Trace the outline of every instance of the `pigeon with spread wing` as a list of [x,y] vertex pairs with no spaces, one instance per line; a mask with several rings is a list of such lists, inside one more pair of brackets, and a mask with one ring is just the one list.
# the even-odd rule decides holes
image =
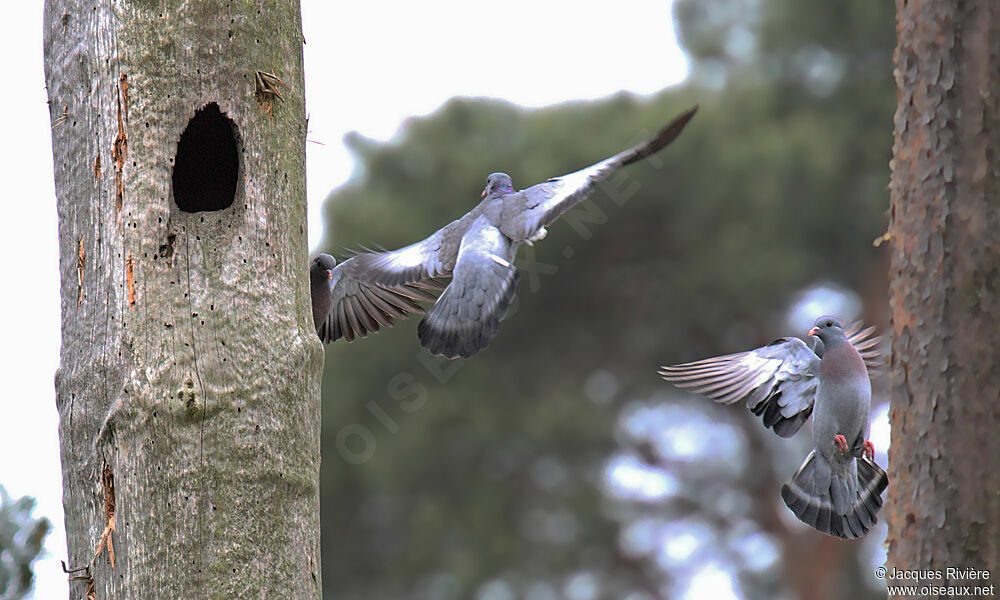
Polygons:
[[[597,184],[619,169],[658,152],[676,138],[696,111],[695,107],[681,114],[650,139],[582,170],[517,191],[506,173],[490,174],[480,203],[464,216],[443,227],[424,240],[397,250],[360,253],[338,264],[330,255],[320,254],[313,259],[310,270],[314,320],[318,336],[327,343],[344,337],[348,342],[375,332],[412,313],[425,313],[421,302],[435,302],[417,328],[419,340],[431,353],[451,358],[472,356],[491,341],[514,296],[518,275],[514,262],[519,244],[536,242],[545,237],[547,227],[597,189]],[[445,287],[442,278],[452,277]],[[444,286],[440,296],[433,295]]]
[[873,335],[874,328],[851,327],[846,333],[838,319],[821,316],[809,332],[810,345],[798,338],[782,338],[756,350],[661,368],[660,376],[676,385],[724,403],[746,402],[747,407],[780,437],[792,437],[813,414],[813,449],[790,481],[782,486],[781,494],[784,501],[800,520],[824,533],[844,538],[864,536],[877,521],[876,515],[882,504],[881,494],[888,484],[886,473],[874,462],[874,448],[869,440],[871,387],[868,369],[878,365],[880,338]]

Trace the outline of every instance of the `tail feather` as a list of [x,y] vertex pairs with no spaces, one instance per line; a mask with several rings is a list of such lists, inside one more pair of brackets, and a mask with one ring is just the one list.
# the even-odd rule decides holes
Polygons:
[[497,266],[496,273],[483,280],[474,277],[472,281],[454,280],[419,324],[417,332],[421,344],[433,354],[453,358],[457,357],[468,358],[486,347],[496,334],[501,320],[505,315],[514,297],[519,274],[514,268],[501,269]]
[[807,457],[803,464],[790,481],[782,486],[781,495],[786,505],[801,521],[826,534],[847,539],[857,538],[866,534],[877,521],[877,514],[882,504],[881,494],[887,486],[888,480],[884,471],[874,463],[863,457],[857,459],[846,473],[836,473],[822,456],[813,451]]
[[835,475],[831,476],[830,487],[830,493],[834,510],[839,514],[848,514],[851,510],[854,504],[854,500],[857,496],[857,485],[851,486],[853,475],[853,482],[856,482],[856,474],[852,464],[849,472],[844,476]]
[[888,480],[886,473],[875,463],[862,456],[857,461],[859,477],[860,495],[872,525],[877,521],[876,516],[882,505],[881,493],[887,488]]
[[860,513],[866,512],[865,508],[861,508],[857,511],[852,511],[846,515],[846,522],[845,533],[849,531],[851,536],[844,536],[846,537],[861,537],[868,531],[869,527],[864,527],[859,517]]

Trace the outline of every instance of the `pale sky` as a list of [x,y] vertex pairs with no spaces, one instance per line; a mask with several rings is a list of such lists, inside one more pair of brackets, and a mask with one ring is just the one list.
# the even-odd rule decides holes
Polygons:
[[511,0],[501,9],[475,2],[439,1],[398,3],[389,11],[380,3],[303,1],[309,135],[308,145],[309,240],[314,247],[322,237],[321,200],[349,177],[353,164],[341,138],[353,129],[368,137],[389,140],[406,117],[429,114],[453,96],[492,96],[533,108],[570,100],[596,99],[624,90],[647,95],[680,82],[687,74],[687,62],[675,39],[669,0],[629,0],[613,3],[546,2],[535,0]]
[[[321,203],[329,192],[347,180],[354,165],[341,139],[353,129],[367,137],[390,140],[404,119],[430,113],[454,95],[493,96],[532,108],[572,100],[596,99],[624,90],[647,95],[684,80],[688,63],[675,42],[669,0],[626,0],[587,8],[576,2],[510,1],[501,9],[463,1],[405,2],[386,8],[384,4],[302,0],[309,123],[307,147],[307,191],[310,245],[322,238]],[[7,214],[0,238],[0,260],[8,285],[1,301],[8,331],[2,357],[4,389],[0,427],[0,482],[15,496],[30,494],[38,499],[37,515],[49,516],[56,528],[46,541],[47,557],[36,564],[35,599],[66,599],[66,579],[58,563],[65,555],[57,426],[53,381],[59,353],[59,304],[57,231],[49,120],[42,67],[42,2],[17,2],[7,6],[8,31],[1,38],[8,87],[3,95],[6,137],[1,152]]]

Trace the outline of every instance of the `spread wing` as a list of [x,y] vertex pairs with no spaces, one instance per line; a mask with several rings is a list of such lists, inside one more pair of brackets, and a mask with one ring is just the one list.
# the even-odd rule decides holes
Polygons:
[[762,418],[765,426],[771,428],[781,437],[792,437],[812,413],[818,382],[819,358],[800,338],[780,338],[767,346],[750,351],[677,365],[662,367],[659,373],[663,378],[677,386],[711,398],[717,402],[728,403],[744,401],[753,414]]
[[530,238],[541,228],[552,224],[561,215],[591,194],[598,183],[622,167],[640,160],[659,151],[676,138],[697,110],[695,106],[677,117],[654,136],[635,146],[582,170],[546,181],[506,197],[501,222],[501,231],[516,242]]
[[513,265],[517,244],[513,242],[484,217],[478,217],[462,238],[451,282],[417,328],[421,344],[433,354],[453,358],[457,356],[468,358],[486,346],[495,335],[500,321],[514,296],[518,273]]
[[441,257],[443,253],[442,229],[427,239],[394,251],[360,253],[333,268],[331,282],[332,302],[330,312],[317,331],[324,342],[328,343],[343,337],[349,342],[392,325],[395,319],[405,318],[411,313],[423,314],[426,310],[418,303],[435,301],[436,297],[433,292],[440,290],[442,286],[435,278],[449,274]]

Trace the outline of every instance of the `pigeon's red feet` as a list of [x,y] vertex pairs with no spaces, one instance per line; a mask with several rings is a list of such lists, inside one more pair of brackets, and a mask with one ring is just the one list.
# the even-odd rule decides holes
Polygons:
[[843,453],[848,453],[849,451],[846,439],[843,435],[835,435],[833,440],[838,449]]
[[868,460],[873,461],[874,459],[874,447],[871,441],[865,441],[862,448],[863,454]]

